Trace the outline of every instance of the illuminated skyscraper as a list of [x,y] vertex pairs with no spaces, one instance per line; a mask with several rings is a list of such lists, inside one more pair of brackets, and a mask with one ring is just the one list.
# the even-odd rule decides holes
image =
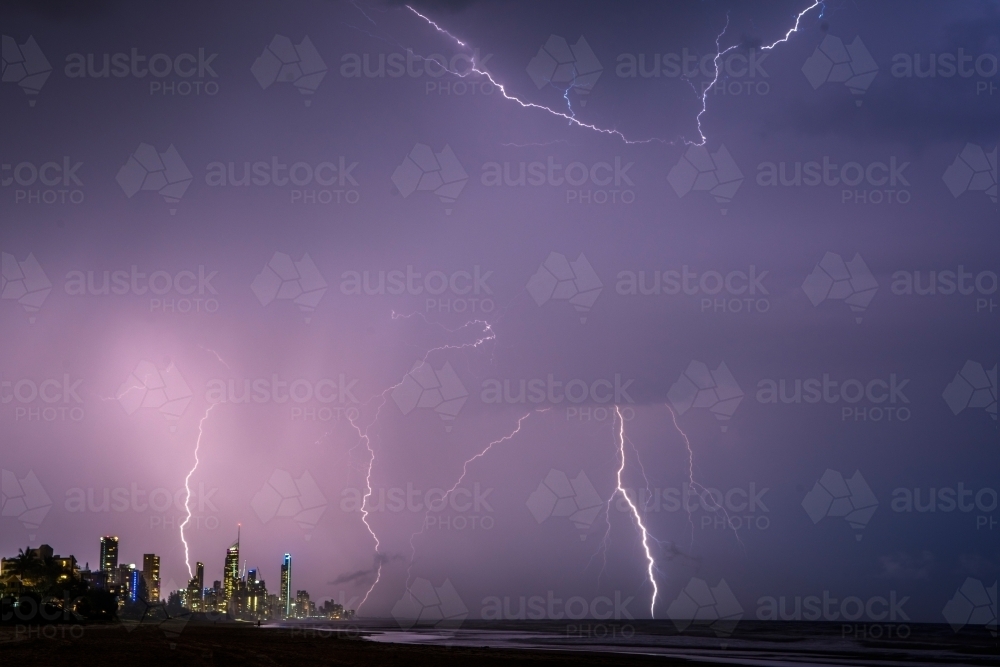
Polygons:
[[108,584],[115,584],[120,582],[115,580],[118,564],[118,553],[119,541],[117,536],[103,536],[100,542],[100,568],[105,574],[105,579]]
[[158,603],[160,600],[160,557],[154,554],[143,554],[143,567],[142,572],[146,585],[146,589],[148,593],[148,600],[153,603]]
[[197,562],[194,576],[188,584],[186,600],[188,608],[193,611],[205,611],[204,598],[204,564],[201,562]]
[[239,547],[240,531],[238,526],[238,535],[237,540],[227,551],[225,560],[223,584],[224,590],[224,600],[227,604],[232,599],[234,588],[239,578]]
[[279,596],[283,617],[287,619],[290,615],[291,595],[291,559],[290,554],[285,553],[281,569],[281,578]]

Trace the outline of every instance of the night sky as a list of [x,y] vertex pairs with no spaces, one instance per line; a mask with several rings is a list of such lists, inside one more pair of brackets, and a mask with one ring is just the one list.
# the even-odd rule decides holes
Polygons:
[[730,588],[746,619],[765,618],[766,598],[906,598],[897,621],[934,622],[968,577],[992,587],[1000,567],[996,379],[1000,317],[996,149],[1000,127],[1000,6],[995,2],[827,2],[802,14],[798,30],[780,42],[810,2],[442,2],[374,4],[359,2],[6,3],[1,11],[4,69],[0,95],[0,232],[4,285],[0,293],[1,553],[44,542],[96,568],[100,535],[119,535],[122,563],[160,553],[165,591],[187,586],[185,478],[190,490],[189,562],[205,561],[207,581],[221,578],[224,554],[242,523],[241,555],[276,591],[282,554],[293,554],[293,587],[344,604],[366,616],[388,617],[410,582],[451,583],[472,619],[489,618],[490,598],[628,599],[627,614],[648,619],[652,593],[642,535],[618,481],[638,507],[658,588],[654,616],[662,619],[693,579]]

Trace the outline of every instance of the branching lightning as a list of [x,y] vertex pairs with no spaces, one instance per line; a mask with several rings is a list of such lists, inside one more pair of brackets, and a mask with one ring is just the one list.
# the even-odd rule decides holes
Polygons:
[[[696,117],[696,122],[700,140],[693,145],[702,146],[706,143],[707,139],[702,130],[701,117],[707,110],[707,94],[717,85],[720,75],[719,59],[723,56],[739,46],[739,44],[732,45],[723,50],[720,45],[720,41],[725,34],[729,24],[729,17],[727,13],[726,23],[722,30],[715,39],[716,53],[713,59],[714,74],[712,79],[703,89],[701,96],[702,106]],[[813,4],[800,12],[796,17],[794,26],[786,32],[785,36],[769,45],[761,46],[760,49],[764,51],[771,50],[780,43],[787,42],[793,33],[797,32],[802,17],[813,9],[823,4],[823,0],[814,0]]]
[[[674,427],[682,437],[684,441],[688,455],[688,484],[690,488],[700,490],[703,494],[702,498],[704,501],[705,497],[712,498],[711,494],[704,494],[705,488],[694,479],[694,453],[688,436],[681,428],[678,423],[676,414],[669,404],[665,404],[670,413]],[[725,516],[727,525],[731,527],[738,543],[739,543],[742,549],[746,549],[731,518],[724,506],[716,502],[713,510],[722,512]],[[691,545],[693,548],[694,540],[694,528],[693,515],[690,508],[685,501],[685,506],[688,516],[691,532]]]
[[[570,124],[602,134],[618,136],[625,144],[640,144],[657,143],[672,144],[676,142],[655,137],[644,139],[630,140],[618,129],[605,128],[578,120],[570,105],[570,114],[564,113],[543,105],[525,101],[507,92],[506,87],[495,79],[488,71],[479,69],[472,58],[469,71],[464,73],[448,70],[452,75],[462,78],[475,74],[483,76],[494,85],[504,98],[514,102],[525,108],[537,109],[564,119]],[[707,97],[709,92],[717,83],[720,75],[719,60],[722,56],[740,46],[735,44],[722,50],[720,42],[728,27],[729,20],[727,15],[726,25],[716,38],[716,53],[713,60],[714,68],[714,77],[701,93],[702,107],[696,117],[699,142],[692,142],[682,139],[685,145],[702,146],[708,141],[702,130],[701,118],[707,109]],[[798,31],[802,18],[816,7],[823,6],[823,0],[814,0],[812,4],[797,14],[793,27],[788,30],[783,37],[768,45],[762,46],[760,50],[771,50],[781,43],[787,42],[794,33]],[[412,13],[425,21],[438,32],[446,36],[463,48],[468,48],[467,44],[434,21],[409,5],[405,5]],[[565,90],[564,97],[569,105],[568,95],[571,86]]]
[[[500,92],[503,98],[527,109],[535,109],[563,119],[570,125],[602,134],[616,136],[626,144],[677,143],[660,138],[630,139],[617,129],[605,128],[579,120],[569,103],[568,94],[572,85],[563,92],[570,113],[565,113],[541,104],[525,101],[513,95],[487,71],[479,67],[473,58],[467,72],[447,71],[458,78],[465,78],[474,74],[484,77]],[[642,534],[642,543],[647,561],[647,574],[653,589],[650,611],[654,617],[658,589],[654,574],[657,568],[649,547],[649,539],[658,542],[645,527],[638,509],[625,491],[622,478],[626,463],[624,420],[616,405],[616,412],[619,421],[618,450],[620,457],[615,493],[608,502],[608,513],[613,496],[620,492],[630,507],[635,522]],[[382,561],[379,557],[380,540],[368,520],[367,502],[372,494],[371,477],[375,459],[375,452],[371,445],[369,430],[378,420],[380,412],[386,401],[386,394],[401,385],[402,381],[371,398],[365,405],[376,399],[380,400],[372,422],[364,430],[348,417],[369,454],[366,476],[366,490],[362,505],[362,520],[375,541],[377,570],[375,581],[366,593],[358,608],[364,605],[372,591],[380,581]],[[719,59],[740,45],[736,44],[722,50],[721,43],[730,22],[727,15],[726,25],[716,38],[716,53],[713,60],[714,77],[701,91],[701,109],[695,117],[699,139],[696,143],[682,138],[683,145],[703,146],[708,140],[702,129],[702,117],[707,111],[707,97],[720,78]],[[444,345],[427,350],[422,359],[425,363],[431,353],[449,349],[475,348],[496,338],[491,323],[478,320],[462,325],[459,330],[475,323],[483,327],[482,335],[473,342],[456,345]],[[772,50],[779,44],[786,42],[798,31],[802,18],[817,7],[823,7],[823,0],[816,0],[796,15],[794,25],[779,39],[768,45],[762,46],[760,50]],[[469,48],[467,43],[410,5],[404,5],[409,11],[462,48]],[[511,434],[489,444],[479,453],[466,461],[458,481],[447,493],[452,493],[465,477],[469,464],[486,454],[493,446],[513,437],[520,430],[522,421],[531,413],[520,418],[516,429]],[[688,437],[678,426],[675,413],[671,410],[674,425],[684,438],[689,454],[689,483],[694,487],[693,464],[693,453]],[[352,0],[352,4],[374,25],[375,21]],[[392,318],[410,317],[393,313]],[[414,537],[421,533],[415,533],[411,538],[411,549]],[[690,516],[693,542],[693,520]]]
[[[649,542],[650,535],[642,521],[638,508],[628,496],[623,485],[622,476],[626,463],[625,450],[624,419],[617,404],[615,408],[619,423],[619,440],[618,444],[620,457],[620,464],[617,474],[617,484],[615,494],[620,493],[628,504],[632,512],[633,518],[642,533],[642,543],[647,561],[647,574],[653,589],[650,607],[651,618],[655,618],[655,607],[658,589],[654,574],[656,568],[655,561],[650,551]],[[608,510],[615,493],[608,502]]]
[[[519,418],[515,429],[509,434],[487,444],[481,451],[465,461],[462,466],[462,472],[455,483],[444,493],[441,499],[442,504],[446,503],[451,494],[460,486],[468,471],[468,466],[476,460],[485,456],[493,447],[511,439],[520,432],[523,421],[533,413],[529,412]],[[416,553],[415,538],[423,533],[426,525],[430,510],[428,508],[423,518],[420,530],[412,534],[410,539],[411,553],[409,565],[407,571],[406,589],[409,589],[412,568]],[[546,412],[549,408],[536,410],[538,412]]]
[[[362,520],[375,543],[376,553],[376,578],[357,607],[359,611],[379,582],[381,577],[382,561],[380,552],[381,542],[368,520],[368,500],[372,494],[371,477],[375,459],[375,452],[371,445],[370,428],[377,423],[382,408],[386,402],[386,395],[400,386],[405,380],[405,374],[403,379],[369,399],[362,407],[366,406],[374,400],[379,399],[374,418],[370,424],[362,430],[355,421],[348,416],[350,424],[357,432],[369,455],[366,474],[366,487],[361,509]],[[488,341],[495,340],[495,333],[490,323],[482,319],[464,323],[459,329],[445,331],[456,332],[474,324],[480,325],[482,331],[479,337],[470,343],[448,344],[429,349],[424,354],[420,361],[426,363],[432,353],[445,350],[457,350],[469,348],[476,348]],[[411,318],[414,315],[403,315],[392,312],[392,319]]]
[[189,553],[189,546],[186,540],[184,531],[192,516],[189,502],[191,497],[190,479],[200,463],[199,456],[200,445],[203,434],[203,426],[205,421],[217,403],[210,404],[205,413],[199,422],[199,430],[194,452],[195,462],[185,478],[184,484],[186,489],[185,506],[186,516],[184,520],[180,525],[180,538],[184,545],[185,555],[185,561],[189,574],[189,578],[193,576],[193,571],[190,564]]

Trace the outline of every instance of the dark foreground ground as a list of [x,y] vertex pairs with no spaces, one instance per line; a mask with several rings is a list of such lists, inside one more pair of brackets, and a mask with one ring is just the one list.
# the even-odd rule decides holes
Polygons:
[[[446,667],[450,665],[485,667],[496,665],[540,665],[566,667],[581,665],[670,665],[691,664],[651,656],[480,648],[459,648],[398,644],[381,644],[354,637],[235,626],[199,626],[192,623],[187,626],[171,648],[160,629],[143,626],[127,632],[122,626],[87,626],[70,634],[70,628],[50,626],[47,637],[22,629],[17,638],[13,628],[0,628],[0,665],[42,667],[53,666],[70,667],[81,666],[138,665],[153,667],[164,665],[247,667],[296,665],[423,666]],[[716,663],[699,662],[704,666]]]
[[[818,665],[901,667],[906,666],[997,666],[997,639],[984,630],[956,635],[946,626],[914,626],[905,640],[860,638],[833,624],[794,624],[744,623],[738,636],[721,641],[709,633],[705,636],[678,635],[668,623],[634,621],[635,634],[617,643],[579,637],[545,624],[491,624],[451,633],[438,631],[400,633],[392,624],[371,622],[362,625],[304,624],[257,628],[248,624],[193,621],[177,625],[166,623],[151,625],[113,623],[88,625],[0,626],[0,666],[60,667],[126,665],[242,666],[311,665],[433,666],[468,665],[487,667],[495,665],[583,666],[646,665],[673,666],[752,665],[759,667]],[[384,643],[388,641],[411,641],[418,636],[418,643]],[[526,648],[511,648],[515,641]]]

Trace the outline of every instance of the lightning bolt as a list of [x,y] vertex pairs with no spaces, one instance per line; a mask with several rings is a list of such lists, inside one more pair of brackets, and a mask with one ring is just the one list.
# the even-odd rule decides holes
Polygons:
[[653,589],[650,607],[651,617],[655,619],[655,607],[658,589],[654,574],[656,568],[654,559],[651,554],[648,542],[650,535],[643,522],[637,507],[628,496],[623,486],[622,475],[626,464],[625,451],[624,419],[617,404],[615,408],[619,423],[619,440],[620,466],[617,472],[617,485],[614,493],[608,502],[608,509],[610,513],[610,504],[616,494],[620,492],[632,511],[633,519],[642,533],[642,544],[647,562],[647,574]]
[[[367,503],[372,494],[371,477],[375,461],[375,452],[371,445],[370,429],[377,423],[381,410],[385,404],[387,394],[402,385],[407,375],[404,375],[400,381],[377,394],[364,403],[363,407],[380,398],[373,421],[363,429],[348,415],[348,420],[359,436],[359,445],[362,441],[369,455],[366,473],[366,487],[361,509],[362,520],[375,543],[376,553],[376,578],[357,607],[359,611],[379,582],[381,577],[382,561],[380,557],[380,541],[368,519]],[[495,340],[496,336],[492,324],[484,320],[475,320],[466,323],[454,330],[445,330],[454,333],[462,330],[471,325],[478,324],[482,330],[480,336],[470,343],[448,344],[428,349],[419,362],[426,363],[432,353],[445,350],[457,350],[469,348],[476,348],[489,341]],[[407,315],[396,314],[393,310],[392,319],[404,319],[418,315],[427,322],[422,313]]]
[[[457,489],[466,476],[470,464],[480,458],[484,457],[493,447],[511,439],[519,433],[522,424],[532,413],[528,412],[518,420],[516,428],[509,434],[489,443],[481,451],[465,461],[462,467],[462,473],[454,484],[443,494],[441,502],[445,503],[450,495]],[[406,587],[408,591],[411,575],[411,570],[414,562],[416,550],[414,539],[423,534],[430,511],[429,507],[425,514],[419,531],[412,534],[410,539],[411,555],[407,573]],[[544,412],[551,408],[536,410],[538,412]]]
[[230,366],[225,362],[218,352],[213,349],[207,348],[199,344],[199,348],[214,355],[219,362],[223,364],[226,368],[231,370]]
[[[578,120],[570,107],[570,115],[543,105],[525,101],[507,92],[506,87],[495,79],[488,71],[479,69],[472,58],[469,72],[463,73],[448,70],[452,75],[462,78],[475,74],[483,76],[492,83],[505,99],[516,103],[523,108],[536,109],[564,119],[571,125],[603,134],[618,136],[625,144],[639,144],[658,143],[673,144],[674,142],[655,137],[644,139],[630,140],[621,131],[611,128],[605,128]],[[729,19],[727,14],[726,25],[716,39],[716,53],[713,60],[714,68],[714,78],[704,89],[701,96],[702,107],[696,117],[700,141],[690,142],[682,138],[683,144],[702,146],[708,141],[702,130],[701,117],[707,110],[707,94],[718,82],[720,71],[718,62],[721,57],[739,46],[739,43],[721,50],[720,42],[728,27]],[[817,7],[823,6],[823,0],[814,0],[812,4],[797,14],[793,27],[788,30],[783,37],[768,45],[762,46],[760,50],[771,50],[781,43],[787,42],[794,33],[798,31],[802,17]],[[438,32],[446,36],[463,48],[468,48],[467,44],[434,21],[409,5],[404,5],[407,9],[430,25]],[[572,85],[565,92],[564,97],[569,105],[568,93]]]
[[[546,106],[522,100],[508,93],[505,86],[494,78],[488,71],[479,69],[473,58],[468,72],[464,73],[448,70],[451,74],[460,78],[465,78],[473,74],[481,75],[491,82],[506,100],[514,102],[523,108],[536,109],[564,119],[570,124],[602,134],[618,136],[625,144],[643,144],[655,142],[664,143],[671,143],[659,138],[653,138],[638,140],[629,140],[623,133],[616,129],[602,128],[596,125],[580,121],[575,116],[558,111]],[[407,9],[430,25],[437,31],[449,37],[457,44],[463,48],[467,48],[467,44],[409,5],[404,5]]]
[[180,538],[184,545],[186,566],[189,572],[189,578],[193,577],[193,571],[190,564],[189,553],[189,546],[186,540],[184,531],[192,516],[189,502],[191,497],[190,479],[200,463],[199,456],[200,445],[203,434],[203,426],[211,411],[218,404],[210,404],[205,413],[199,422],[199,430],[194,453],[195,462],[185,478],[184,484],[186,489],[185,506],[186,516],[184,520],[180,525]]
[[[696,121],[700,142],[696,142],[692,145],[702,146],[708,141],[702,130],[701,118],[707,112],[707,97],[709,92],[718,82],[720,75],[719,59],[734,49],[738,48],[739,44],[735,44],[723,50],[720,45],[720,41],[725,34],[729,24],[729,17],[727,13],[725,26],[715,39],[716,53],[713,59],[714,77],[703,89],[701,96],[702,108],[696,116]],[[792,34],[798,31],[800,22],[803,16],[818,6],[823,6],[823,0],[814,0],[813,4],[801,11],[796,17],[794,26],[780,39],[769,45],[759,47],[763,51],[773,50],[777,45],[788,41]]]
[[[688,435],[682,430],[678,423],[675,411],[667,404],[665,404],[671,415],[673,424],[678,433],[682,436],[685,444],[688,455],[688,483],[690,487],[700,491],[704,494],[706,488],[694,480],[694,472],[693,468],[694,454]],[[737,530],[724,506],[715,502],[714,511],[720,511],[725,515],[727,525],[731,527],[738,543],[741,547],[745,552],[745,546],[740,537]],[[691,545],[693,548],[694,540],[694,525],[692,512],[685,501],[685,506],[687,511],[691,532]],[[705,494],[711,499],[711,494]],[[703,502],[706,495],[702,495]]]

